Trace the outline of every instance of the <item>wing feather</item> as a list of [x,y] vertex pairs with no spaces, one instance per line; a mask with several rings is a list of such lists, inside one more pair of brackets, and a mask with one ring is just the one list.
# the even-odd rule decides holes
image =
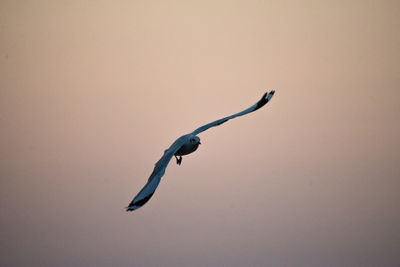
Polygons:
[[224,118],[212,122],[200,127],[193,132],[191,134],[196,135],[212,127],[214,127],[222,124],[229,120],[255,111],[264,106],[271,99],[275,92],[276,91],[269,91],[271,92],[266,92],[263,96],[257,103],[246,109],[240,112]]
[[179,138],[166,150],[160,160],[156,163],[152,173],[149,178],[145,186],[141,190],[134,198],[126,209],[128,211],[132,211],[137,209],[144,205],[151,198],[159,184],[161,179],[165,172],[166,168],[174,154],[179,150],[182,145],[186,143],[189,138],[188,134]]

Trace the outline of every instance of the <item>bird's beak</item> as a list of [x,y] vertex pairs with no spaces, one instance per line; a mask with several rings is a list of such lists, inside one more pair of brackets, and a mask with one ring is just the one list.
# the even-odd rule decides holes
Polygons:
[[201,144],[200,140],[198,143],[199,144]]

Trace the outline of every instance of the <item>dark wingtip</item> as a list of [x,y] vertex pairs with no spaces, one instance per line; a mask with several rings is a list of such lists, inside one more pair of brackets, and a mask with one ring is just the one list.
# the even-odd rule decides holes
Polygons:
[[133,211],[141,207],[142,206],[147,202],[148,202],[150,198],[151,198],[153,194],[149,194],[148,196],[140,200],[136,201],[132,201],[129,205],[130,206],[126,207],[126,211]]
[[136,206],[132,203],[130,203],[128,207],[125,207],[125,209],[127,212],[131,212],[137,209],[139,207],[134,207]]
[[266,92],[260,100],[256,103],[256,107],[255,110],[259,109],[260,108],[266,104],[271,99],[275,92],[273,89],[272,91],[268,92]]

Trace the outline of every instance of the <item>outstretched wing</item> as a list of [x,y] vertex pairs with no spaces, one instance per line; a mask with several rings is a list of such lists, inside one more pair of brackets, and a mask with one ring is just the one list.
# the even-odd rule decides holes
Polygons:
[[275,92],[276,91],[272,91],[270,92],[266,92],[263,96],[258,102],[247,109],[245,110],[235,114],[215,121],[207,124],[197,129],[191,134],[196,135],[212,127],[214,127],[222,124],[229,120],[255,111],[264,106],[271,99]]
[[164,174],[167,166],[174,154],[180,149],[182,145],[186,143],[188,139],[188,135],[184,135],[176,140],[164,153],[160,160],[156,163],[152,173],[149,178],[148,181],[141,191],[137,194],[126,209],[126,211],[132,211],[137,209],[144,205],[153,195],[159,183],[161,178]]

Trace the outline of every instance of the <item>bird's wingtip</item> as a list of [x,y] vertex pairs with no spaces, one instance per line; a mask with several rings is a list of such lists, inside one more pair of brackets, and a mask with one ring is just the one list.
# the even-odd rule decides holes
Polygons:
[[256,103],[256,107],[255,110],[256,110],[262,107],[263,106],[271,99],[275,92],[276,91],[272,90],[269,92],[267,91],[260,100]]
[[125,209],[127,212],[131,212],[135,210],[137,208],[134,206],[127,206],[129,207],[125,207]]
[[266,99],[267,101],[271,99],[275,92],[275,90],[271,90],[270,92],[267,92]]

